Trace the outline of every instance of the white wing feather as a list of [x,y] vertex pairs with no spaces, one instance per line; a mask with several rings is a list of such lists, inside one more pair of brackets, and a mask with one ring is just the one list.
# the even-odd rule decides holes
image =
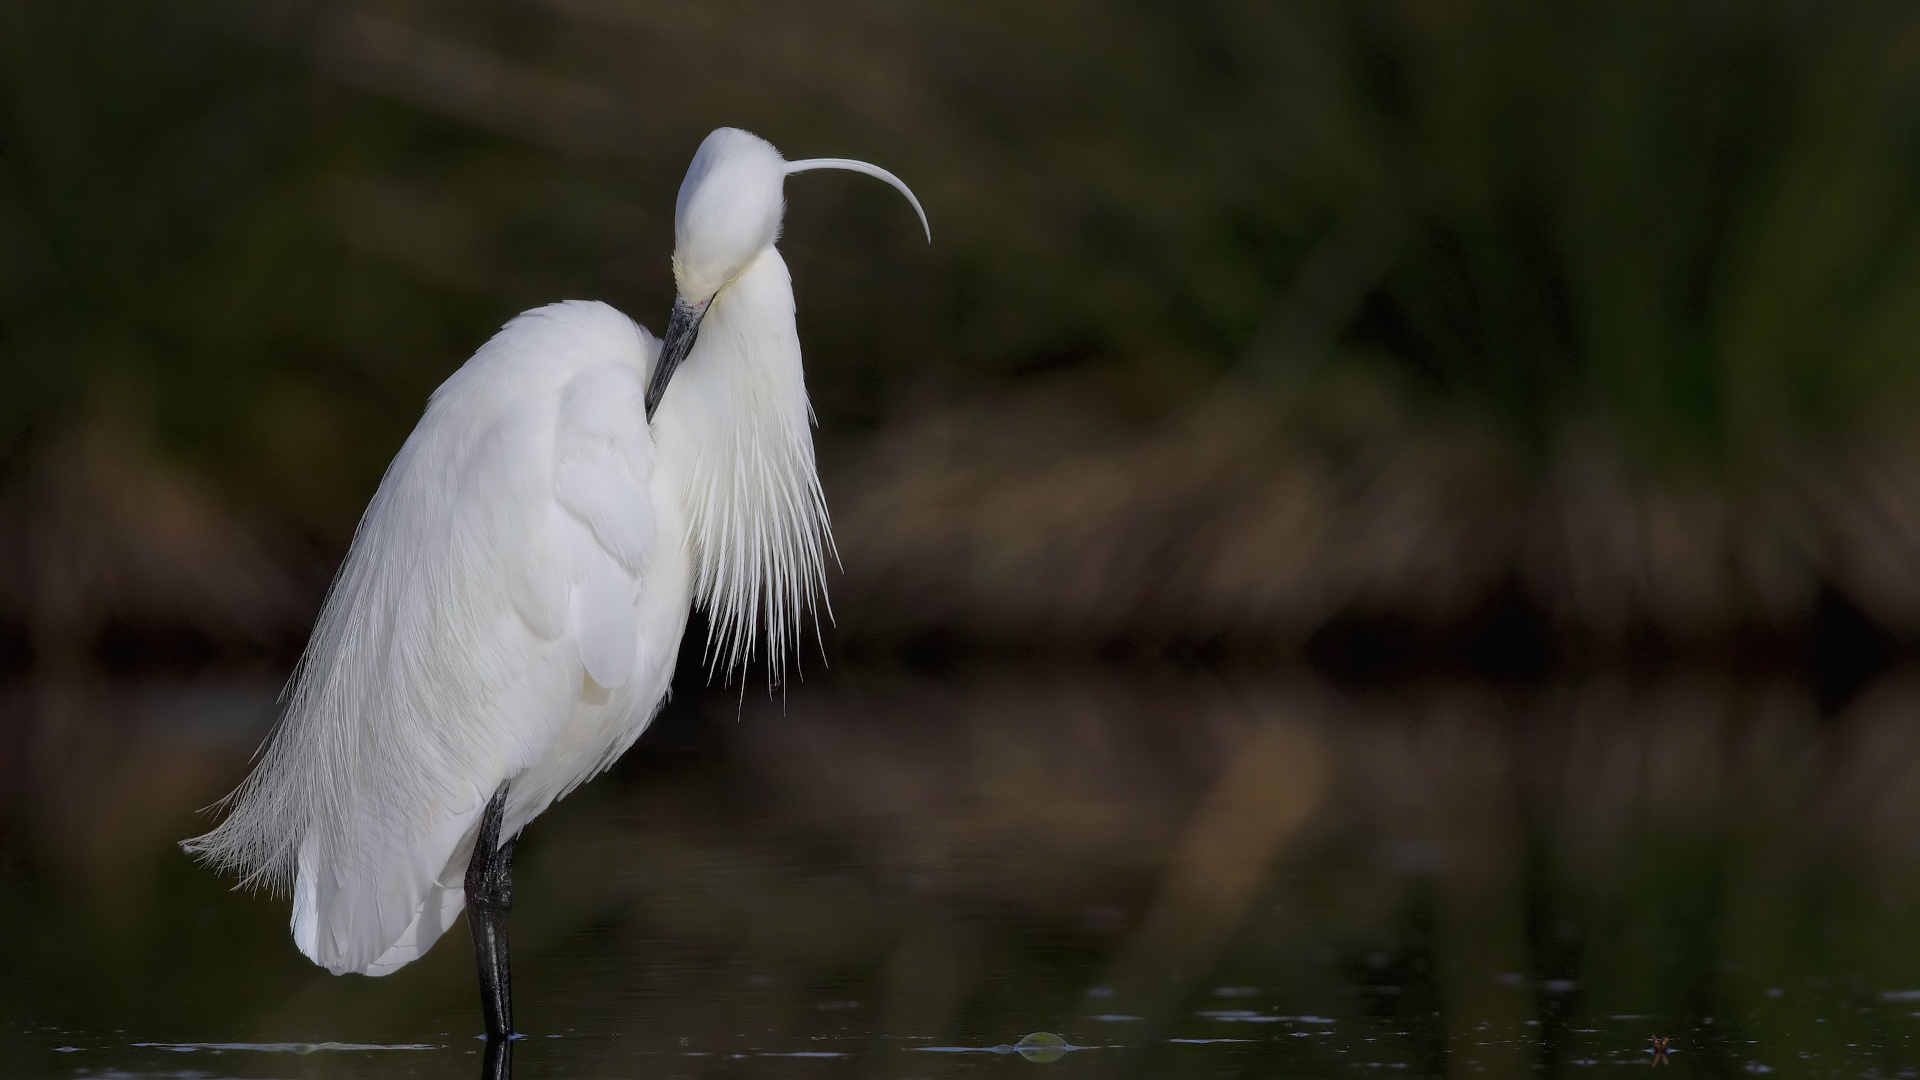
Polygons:
[[[645,429],[644,382],[635,368],[603,367],[577,375],[562,391],[555,445],[554,491],[557,502],[578,521],[577,527],[558,522],[556,531],[569,534],[575,572],[569,604],[569,624],[587,672],[600,687],[619,688],[627,682],[637,653],[636,578],[651,558],[656,526],[646,490],[652,474],[652,446]],[[642,418],[636,429],[632,418]]]
[[[571,302],[531,311],[513,320],[435,393],[422,420],[392,464],[365,516],[290,691],[285,717],[221,827],[186,846],[256,884],[294,887],[294,935],[303,952],[333,972],[387,973],[424,952],[462,909],[462,874],[483,807],[497,786],[542,759],[573,720],[589,678],[603,687],[619,687],[633,671],[640,643],[635,603],[657,540],[648,490],[654,455],[641,397],[657,342],[623,315],[602,304]],[[544,807],[519,806],[513,817],[523,822]]]

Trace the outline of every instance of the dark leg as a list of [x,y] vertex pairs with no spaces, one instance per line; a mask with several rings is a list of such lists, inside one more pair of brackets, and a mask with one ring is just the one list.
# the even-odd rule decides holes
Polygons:
[[507,923],[511,904],[511,877],[514,839],[501,844],[499,838],[508,784],[503,783],[486,806],[465,877],[467,915],[474,942],[489,1049],[489,1061],[493,1060],[492,1043],[509,1039],[512,1034],[512,1011]]

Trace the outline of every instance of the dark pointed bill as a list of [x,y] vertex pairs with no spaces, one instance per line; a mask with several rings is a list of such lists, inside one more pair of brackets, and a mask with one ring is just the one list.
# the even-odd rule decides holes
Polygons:
[[700,324],[713,298],[694,303],[677,296],[669,323],[663,339],[659,355],[645,395],[645,408],[647,419],[651,420],[675,370],[685,358],[696,340]]

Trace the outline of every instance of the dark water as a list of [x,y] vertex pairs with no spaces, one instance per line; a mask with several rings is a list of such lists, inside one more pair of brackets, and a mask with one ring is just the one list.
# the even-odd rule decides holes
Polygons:
[[[1518,690],[1462,685],[1340,692],[1310,679],[996,671],[936,680],[846,675],[796,688],[784,704],[721,693],[681,702],[628,760],[538,821],[522,841],[514,918],[518,1077],[1109,1076],[1557,1076],[1653,1069],[1689,1076],[1913,1077],[1920,1053],[1920,681],[1896,674],[1829,716],[1802,687],[1707,674]],[[276,686],[260,683],[17,684],[0,692],[0,1075],[28,1077],[471,1077],[481,1066],[476,994],[465,932],[457,927],[426,959],[384,979],[332,978],[299,958],[285,932],[285,902],[231,893],[171,847],[243,772]],[[1651,1036],[1670,1039],[1668,1061],[1653,1063]]]

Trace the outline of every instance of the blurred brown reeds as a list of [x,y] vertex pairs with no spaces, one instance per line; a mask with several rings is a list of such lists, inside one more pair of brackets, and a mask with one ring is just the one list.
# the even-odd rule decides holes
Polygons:
[[43,449],[43,463],[10,489],[0,508],[0,608],[22,623],[40,675],[88,676],[103,645],[110,651],[117,636],[129,650],[151,649],[156,641],[186,643],[188,651],[173,662],[273,651],[298,635],[310,613],[317,574],[298,548],[239,516],[192,474],[168,466],[138,440],[139,422],[91,422]]
[[1328,449],[1329,413],[1307,418],[1265,399],[1223,395],[1140,430],[1122,432],[1058,390],[907,418],[854,452],[835,486],[847,581],[839,611],[856,635],[954,634],[995,643],[1163,646],[1205,640],[1294,649],[1341,616],[1396,617],[1436,634],[1472,624],[1513,593],[1542,616],[1542,629],[1612,655],[1649,634],[1683,650],[1711,649],[1737,635],[1794,636],[1809,623],[1822,588],[1835,589],[1890,634],[1920,636],[1920,454],[1910,438],[1870,437],[1827,460],[1800,461],[1756,484],[1633,474],[1605,438],[1572,433],[1545,475],[1526,476],[1483,430],[1369,417]]
[[35,659],[100,653],[102,626],[136,623],[242,651],[298,639],[320,590],[309,552],[334,554],[430,388],[515,310],[569,296],[603,297],[656,324],[668,305],[671,195],[690,148],[710,126],[740,123],[795,152],[866,155],[907,176],[930,206],[937,244],[925,250],[902,213],[859,184],[795,181],[787,235],[846,564],[842,636],[869,646],[944,635],[1083,649],[1186,641],[1284,653],[1343,619],[1391,618],[1446,633],[1517,607],[1536,636],[1614,643],[1648,637],[1709,651],[1743,635],[1799,642],[1832,598],[1896,637],[1920,634],[1920,504],[1913,439],[1920,338],[1920,152],[1907,121],[1920,99],[1919,17],[1898,3],[1475,0],[1023,6],[527,0],[158,5],[0,1],[0,537],[0,635],[28,640]]

